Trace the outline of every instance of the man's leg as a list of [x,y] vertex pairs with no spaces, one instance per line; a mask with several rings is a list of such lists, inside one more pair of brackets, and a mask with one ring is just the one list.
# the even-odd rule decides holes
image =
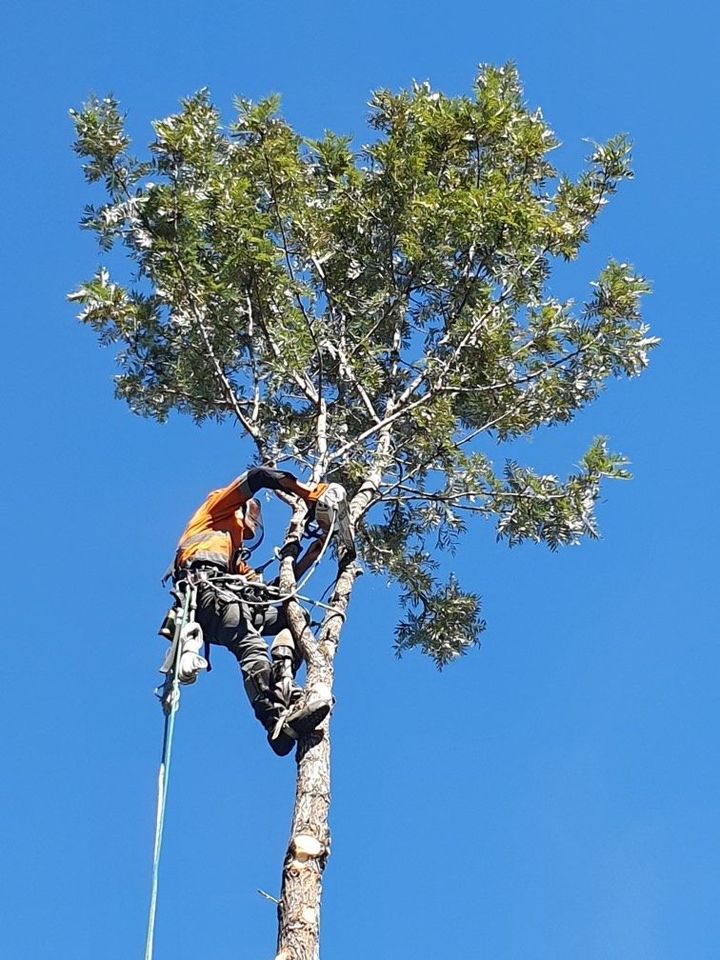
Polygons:
[[266,636],[274,636],[270,649],[274,697],[286,707],[298,702],[302,696],[302,689],[293,681],[302,661],[302,655],[296,644],[288,623],[285,610],[281,607],[268,607],[263,614],[262,633]]
[[196,616],[208,641],[228,648],[238,661],[243,680],[244,688],[256,717],[269,733],[275,727],[278,711],[271,697],[272,678],[267,645],[255,627],[250,608],[245,604],[241,604],[233,593],[210,585],[200,585]]
[[297,656],[293,637],[289,628],[283,628],[274,638],[270,648],[273,692],[276,699],[287,707],[299,701],[302,696],[302,690],[294,679],[302,659]]
[[278,731],[278,722],[283,712],[282,706],[273,695],[273,679],[267,646],[255,623],[262,623],[263,617],[255,615],[263,609],[238,600],[230,592],[204,586],[198,596],[197,618],[210,642],[226,646],[238,660],[246,693],[256,717],[267,731],[271,748],[279,755],[285,755],[291,751],[298,736],[308,732],[320,723],[328,711],[304,708],[292,712]]
[[284,608],[270,607],[265,609],[263,617],[263,635],[275,635],[270,649],[272,669],[272,696],[280,706],[286,719],[284,730],[296,738],[314,729],[328,715],[331,701],[315,698],[301,707],[304,691],[294,680],[296,674],[302,662],[302,654],[297,646],[289,626]]

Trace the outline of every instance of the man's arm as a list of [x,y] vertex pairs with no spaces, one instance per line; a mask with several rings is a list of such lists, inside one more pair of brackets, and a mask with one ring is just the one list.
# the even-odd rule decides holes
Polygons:
[[325,540],[325,536],[314,539],[301,556],[294,562],[294,569],[296,578],[300,578],[310,567],[315,561],[319,555],[323,547]]
[[280,490],[295,494],[308,502],[313,502],[327,486],[326,484],[319,484],[313,487],[300,483],[292,473],[264,467],[253,467],[247,471],[240,484],[240,490],[248,499],[255,495],[260,489]]

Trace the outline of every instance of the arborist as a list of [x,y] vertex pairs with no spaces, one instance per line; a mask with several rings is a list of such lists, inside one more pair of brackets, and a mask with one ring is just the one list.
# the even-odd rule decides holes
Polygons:
[[[298,738],[312,732],[330,712],[330,702],[319,700],[303,703],[303,690],[293,680],[302,660],[288,625],[284,603],[271,601],[280,596],[276,585],[263,583],[262,575],[248,566],[249,546],[262,531],[262,507],[255,495],[262,489],[284,491],[304,499],[312,509],[329,485],[305,486],[291,473],[258,466],[250,469],[225,487],[211,492],[190,519],[180,539],[173,566],[174,583],[190,580],[197,588],[196,620],[205,643],[226,646],[238,661],[248,697],[255,715],[267,732],[271,749],[280,756],[290,753]],[[180,682],[193,682],[199,671],[208,667],[207,660],[199,655],[201,642],[190,643],[180,662]],[[322,539],[316,539],[295,562],[295,576],[301,576],[313,563],[322,549]],[[159,633],[172,639],[174,625],[167,618]],[[270,649],[263,636],[275,636]]]

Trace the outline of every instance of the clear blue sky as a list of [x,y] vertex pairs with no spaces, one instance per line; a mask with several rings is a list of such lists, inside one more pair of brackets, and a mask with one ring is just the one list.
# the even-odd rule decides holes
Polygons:
[[[392,658],[394,592],[367,577],[357,590],[339,658],[334,738],[333,854],[326,876],[323,957],[431,960],[714,960],[720,955],[718,794],[717,429],[717,313],[713,272],[717,261],[717,17],[710,4],[617,2],[479,4],[302,2],[223,3],[9,0],[0,23],[3,362],[4,521],[2,659],[3,789],[0,795],[0,952],[13,960],[125,960],[142,955],[162,714],[151,696],[164,646],[154,634],[165,603],[158,582],[181,526],[203,493],[240,472],[250,451],[235,432],[174,420],[162,427],[133,417],[112,395],[112,360],[76,322],[63,296],[101,260],[76,223],[89,195],[72,152],[67,110],[93,92],[119,96],[139,144],[149,140],[149,120],[173,112],[179,97],[207,84],[228,115],[232,96],[282,92],[287,117],[310,136],[327,127],[362,137],[369,92],[424,79],[452,94],[468,91],[477,62],[517,60],[530,104],[539,104],[564,143],[557,162],[576,173],[588,139],[628,130],[636,141],[636,179],[610,204],[583,259],[562,281],[579,296],[608,255],[633,261],[655,283],[646,316],[664,342],[641,380],[617,384],[571,426],[539,436],[523,453],[535,466],[565,473],[597,432],[634,461],[635,481],[610,488],[600,512],[604,540],[558,553],[496,546],[489,528],[473,527],[454,565],[484,595],[488,628],[482,648],[440,675],[420,657]],[[289,820],[294,764],[272,756],[245,702],[233,663],[219,652],[214,673],[184,695],[170,797],[158,927],[158,960],[268,960],[273,956],[274,909],[255,889],[276,893]]]

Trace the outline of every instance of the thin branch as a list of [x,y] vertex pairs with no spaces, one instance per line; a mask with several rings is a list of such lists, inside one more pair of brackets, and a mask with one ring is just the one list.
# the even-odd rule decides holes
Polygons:
[[341,374],[345,378],[352,384],[362,401],[370,417],[377,425],[381,420],[366,390],[350,365],[348,358],[339,342],[335,343],[327,342],[325,346],[332,357],[333,354],[337,357]]
[[254,343],[254,320],[251,301],[249,295],[246,298],[247,323],[248,327],[247,332],[248,348],[253,378],[253,408],[251,418],[254,422],[258,422],[260,406],[261,377],[259,373],[258,363]]
[[[451,365],[460,355],[465,348],[478,333],[486,321],[508,298],[511,294],[513,289],[512,283],[473,323],[460,342],[454,347],[450,356],[446,358],[441,365],[442,369],[440,375],[447,373]],[[434,372],[430,366],[426,366],[425,370],[412,381],[398,399],[398,404],[403,404]],[[438,342],[437,347],[441,348],[450,341],[451,329],[449,325],[444,334]],[[539,254],[525,270],[530,271],[539,258]],[[456,320],[459,315],[459,310],[451,320]],[[461,305],[461,310],[467,298],[467,293]]]
[[[381,495],[375,499],[373,506],[379,503],[392,504],[398,504],[415,501],[423,498],[400,496],[395,495],[388,497]],[[489,508],[484,506],[457,503],[453,505],[453,509],[485,515],[489,513]]]
[[[541,368],[513,381],[500,382],[475,388],[467,388],[442,385],[441,378],[447,374],[452,364],[459,356],[487,319],[512,293],[512,284],[473,324],[470,329],[448,357],[439,365],[441,371],[428,367],[414,379],[396,401],[397,408],[382,420],[339,448],[331,457],[331,461],[338,460],[348,452],[377,432],[424,403],[443,393],[454,395],[460,392],[485,392],[520,385],[537,379],[550,370],[580,355],[589,345],[582,345],[572,352],[561,357]],[[405,402],[432,374],[439,381],[417,400],[409,404]],[[509,412],[505,412],[496,421],[491,421],[474,432],[473,437],[492,427]],[[540,257],[538,254],[525,270],[530,270]],[[449,335],[448,330],[437,346],[446,342]],[[522,403],[528,398],[524,395]]]
[[[459,447],[475,438],[482,433],[501,422],[504,418],[517,412],[532,395],[532,387],[525,392],[517,403],[494,419],[488,420],[480,427],[472,431],[465,437],[454,442],[454,447]],[[417,465],[402,478],[393,483],[384,491],[383,496],[392,490],[396,489],[400,483],[410,479],[425,469],[429,468],[438,455],[436,450],[432,455]],[[357,518],[364,516],[376,503],[380,502],[380,498],[376,497],[367,501]],[[411,441],[410,437],[407,442]]]
[[[289,372],[292,379],[300,389],[308,401],[314,405],[318,403],[318,395],[314,385],[307,375],[303,378],[295,370],[290,370]],[[260,311],[258,311],[256,316],[253,314],[263,335],[266,345],[276,360],[280,361],[283,358],[281,352],[270,332]],[[252,300],[249,290],[247,296],[247,303],[252,311]],[[256,294],[258,294],[257,288],[257,284],[255,283]],[[259,304],[259,294],[258,296],[258,306]]]
[[[431,388],[417,400],[411,403],[406,403],[410,396],[428,379],[432,370],[428,367],[412,381],[399,397],[392,404],[388,401],[387,414],[384,419],[345,444],[331,456],[330,461],[339,460],[348,452],[367,439],[390,425],[398,419],[406,415],[414,409],[434,398],[438,392],[437,388]],[[500,305],[499,300],[477,321],[443,365],[445,369],[441,371],[441,376],[445,373],[454,359],[458,356],[479,323],[483,322],[496,307]]]
[[[195,301],[195,297],[190,285],[177,249],[177,244],[176,240],[171,247],[172,254],[192,310],[194,314],[207,350],[222,386],[228,403],[240,423],[255,442],[260,457],[264,458],[263,445],[256,427],[243,413],[240,408],[237,396],[214,352],[213,348],[202,319],[202,309]],[[177,178],[174,170],[170,176],[174,187],[173,191],[174,235],[176,239],[178,231]],[[131,199],[127,178],[123,176],[121,180],[121,187],[127,199]]]
[[[509,491],[470,490],[454,493],[447,493],[440,491],[434,492],[408,487],[403,484],[396,484],[394,488],[406,492],[401,496],[393,496],[390,500],[404,501],[423,500],[456,504],[457,508],[482,510],[486,508],[473,505],[463,505],[457,502],[463,499],[476,497],[486,499],[532,499],[555,500],[562,499],[566,496],[564,493],[554,494],[549,493],[543,494]],[[380,499],[384,499],[384,495],[381,494]]]
[[325,467],[327,460],[327,407],[325,399],[321,396],[319,400],[317,417],[316,418],[316,430],[317,458],[312,478],[315,483],[319,483],[325,472]]
[[172,171],[171,178],[173,186],[174,241],[171,247],[172,255],[185,290],[187,299],[194,315],[207,351],[230,405],[238,420],[254,441],[261,459],[265,459],[264,446],[257,427],[241,410],[236,394],[223,368],[214,351],[211,339],[204,325],[204,309],[197,301],[178,251],[177,243],[178,229],[178,213],[177,198],[178,185],[176,172]]
[[257,888],[257,893],[267,900],[271,902],[277,906],[280,902],[280,901],[260,888]]
[[214,399],[205,397],[176,388],[164,386],[161,389],[163,394],[168,394],[176,397],[189,403],[198,403],[221,410],[227,411],[232,409],[228,400],[224,398],[218,398]]
[[257,424],[252,422],[241,410],[237,396],[222,366],[215,353],[210,336],[204,324],[204,312],[202,307],[198,304],[185,274],[184,267],[174,247],[173,255],[184,286],[189,303],[204,344],[229,403],[239,422],[254,441],[261,459],[265,459],[265,450]]
[[324,371],[322,351],[304,303],[296,288],[297,281],[289,250],[288,242],[276,193],[276,188],[271,166],[265,150],[261,149],[264,158],[270,187],[270,196],[274,209],[282,243],[284,256],[289,275],[293,285],[293,295],[300,310],[310,335],[314,343],[318,360],[318,384],[317,388],[318,402],[323,393]]
[[404,300],[408,299],[413,291],[416,277],[413,271],[408,276],[404,287],[385,307],[380,316],[370,329],[356,344],[351,350],[347,358],[351,361],[362,345],[372,341],[374,335],[380,327],[387,319],[395,308]]

